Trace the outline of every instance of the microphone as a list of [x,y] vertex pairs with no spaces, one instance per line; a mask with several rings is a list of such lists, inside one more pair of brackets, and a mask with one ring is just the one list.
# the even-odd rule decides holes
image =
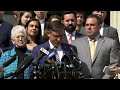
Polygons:
[[3,65],[2,67],[6,67],[14,61],[16,60],[16,53],[13,57],[12,55],[12,58],[8,59]]
[[72,58],[74,58],[75,62],[76,61],[80,64],[81,64],[81,60],[79,58],[77,54],[73,49],[71,46],[70,48],[73,53],[73,56],[76,56]]
[[19,65],[17,69],[14,74],[14,76],[17,76],[20,72],[25,70],[31,63],[34,59],[32,55],[28,55],[30,56],[26,56],[24,59]]
[[64,53],[62,58],[61,61],[64,62],[70,62],[70,58],[67,53]]
[[65,53],[62,58],[62,60],[61,60],[64,65],[65,63],[65,66],[69,68],[73,68],[74,66],[72,62],[71,63],[69,54]]
[[35,67],[38,63],[41,58],[42,60],[42,58],[45,54],[48,55],[49,53],[47,50],[42,47],[40,49],[41,53],[42,52],[38,58],[33,60],[32,63]]
[[85,78],[85,76],[83,72],[81,64],[82,64],[82,63],[77,54],[73,49],[71,46],[70,48],[74,55],[72,55],[76,57],[73,57],[73,61],[74,59],[79,65],[80,73],[79,77],[80,76],[79,78],[81,79]]
[[56,53],[56,49],[52,48],[54,49],[50,49],[49,54],[47,58],[46,62],[50,64],[53,63],[51,59],[52,57],[53,59],[53,57]]

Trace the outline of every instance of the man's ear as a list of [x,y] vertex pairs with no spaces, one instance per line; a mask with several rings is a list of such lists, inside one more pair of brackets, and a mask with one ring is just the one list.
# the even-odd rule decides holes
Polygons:
[[50,34],[50,33],[47,29],[45,30],[46,34]]

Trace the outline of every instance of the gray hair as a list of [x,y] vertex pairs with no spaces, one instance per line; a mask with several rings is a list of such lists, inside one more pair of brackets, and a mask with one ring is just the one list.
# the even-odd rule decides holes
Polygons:
[[16,32],[20,32],[24,34],[25,36],[26,37],[27,37],[27,33],[25,27],[21,25],[17,25],[13,27],[11,31],[11,38],[13,38],[15,36]]

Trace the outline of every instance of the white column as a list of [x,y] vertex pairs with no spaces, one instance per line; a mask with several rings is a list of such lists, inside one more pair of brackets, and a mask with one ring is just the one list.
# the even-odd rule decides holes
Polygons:
[[119,39],[120,42],[120,11],[110,11],[110,26],[115,27],[113,28],[117,28]]

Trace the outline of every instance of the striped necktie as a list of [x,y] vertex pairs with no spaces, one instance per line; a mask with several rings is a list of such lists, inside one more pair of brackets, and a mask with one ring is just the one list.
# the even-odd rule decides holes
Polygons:
[[72,34],[69,34],[68,43],[71,44],[72,42]]

